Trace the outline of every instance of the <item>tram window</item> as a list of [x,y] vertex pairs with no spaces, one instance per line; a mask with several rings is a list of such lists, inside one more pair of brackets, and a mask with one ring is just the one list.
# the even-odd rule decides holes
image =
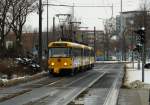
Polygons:
[[89,51],[86,49],[84,49],[84,56],[88,56],[89,55]]
[[82,56],[82,49],[77,49],[79,50],[78,55],[78,56]]
[[49,56],[52,57],[69,57],[70,55],[70,49],[68,48],[51,48],[49,51]]
[[93,51],[88,49],[84,49],[84,54],[83,52],[84,56],[93,56]]
[[82,49],[78,48],[72,48],[72,55],[76,57],[79,56],[83,55],[82,54]]

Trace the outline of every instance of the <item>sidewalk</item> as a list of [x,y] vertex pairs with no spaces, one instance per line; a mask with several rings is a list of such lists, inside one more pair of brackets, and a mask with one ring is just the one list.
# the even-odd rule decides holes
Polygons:
[[149,100],[148,97],[149,99],[149,91],[146,89],[121,89],[119,94],[118,105],[149,105],[149,101],[148,103]]
[[126,65],[126,73],[124,82],[123,87],[125,87],[125,89],[120,89],[120,91],[118,101],[118,105],[149,105],[149,97],[150,81],[150,69],[145,69],[144,73],[145,75],[144,81],[146,82],[141,82],[142,80],[142,71],[140,68],[138,71],[137,67],[137,63],[134,63],[134,69],[133,67],[133,63],[130,63]]

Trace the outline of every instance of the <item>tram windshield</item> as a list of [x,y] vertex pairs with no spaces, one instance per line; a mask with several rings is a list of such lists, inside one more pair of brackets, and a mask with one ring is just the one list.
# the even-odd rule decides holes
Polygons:
[[49,51],[49,57],[69,57],[70,56],[70,52],[69,54],[70,50],[69,48],[50,48]]

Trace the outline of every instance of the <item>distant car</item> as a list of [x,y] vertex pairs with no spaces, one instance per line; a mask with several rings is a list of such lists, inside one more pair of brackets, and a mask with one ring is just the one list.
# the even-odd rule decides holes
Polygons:
[[16,58],[16,62],[17,64],[21,64],[25,61],[21,58]]
[[33,61],[29,58],[23,58],[25,66],[26,65],[27,65],[31,63]]
[[24,67],[28,67],[32,70],[34,71],[32,72],[40,71],[41,69],[40,65],[34,60],[29,58],[16,58],[16,63],[19,64],[23,65]]
[[144,66],[144,68],[149,69],[150,69],[150,63],[146,63]]
[[39,64],[35,63],[31,63],[29,66],[32,70],[36,71],[40,71],[40,67],[41,68]]
[[27,65],[31,63],[31,59],[27,58],[16,58],[16,63],[19,64]]

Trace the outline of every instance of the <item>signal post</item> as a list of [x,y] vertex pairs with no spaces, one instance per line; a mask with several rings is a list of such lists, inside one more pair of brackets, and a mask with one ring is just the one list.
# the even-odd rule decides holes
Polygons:
[[135,49],[140,53],[141,53],[142,67],[142,82],[144,82],[144,70],[145,58],[144,53],[145,55],[145,48],[144,50],[145,46],[145,27],[141,27],[141,28],[135,31],[134,32],[139,35],[137,36],[139,37],[138,40],[138,42]]

